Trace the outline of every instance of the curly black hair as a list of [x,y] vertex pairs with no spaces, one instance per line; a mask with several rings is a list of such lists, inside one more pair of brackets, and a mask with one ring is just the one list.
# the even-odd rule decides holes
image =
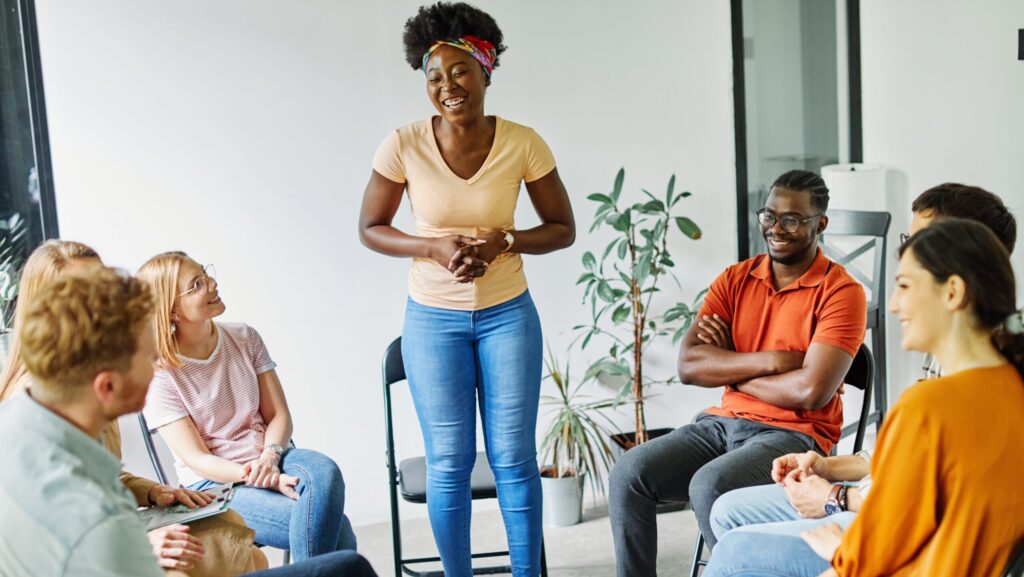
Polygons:
[[468,35],[486,40],[495,46],[497,56],[494,62],[494,67],[498,67],[500,55],[505,51],[506,47],[503,43],[503,34],[495,21],[490,15],[475,7],[463,2],[437,2],[436,4],[420,7],[417,14],[405,22],[403,38],[407,63],[415,70],[419,70],[422,66],[423,55],[439,40],[454,40]]
[[829,190],[824,181],[818,174],[804,170],[791,170],[779,176],[772,184],[772,188],[779,187],[800,192],[807,192],[811,194],[811,206],[815,209],[826,213],[829,202]]

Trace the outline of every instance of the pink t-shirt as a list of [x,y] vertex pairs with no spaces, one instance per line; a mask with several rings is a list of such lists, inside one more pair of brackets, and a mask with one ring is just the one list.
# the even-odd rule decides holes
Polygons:
[[[274,369],[276,365],[272,360],[258,332],[247,325],[239,323],[215,323],[219,339],[209,359],[201,360],[181,356],[181,367],[157,371],[150,387],[144,412],[150,429],[155,430],[189,416],[211,454],[238,463],[244,463],[258,458],[263,448],[266,424],[259,410],[260,396],[257,375]],[[205,479],[189,469],[176,454],[175,465],[180,484],[188,486]]]

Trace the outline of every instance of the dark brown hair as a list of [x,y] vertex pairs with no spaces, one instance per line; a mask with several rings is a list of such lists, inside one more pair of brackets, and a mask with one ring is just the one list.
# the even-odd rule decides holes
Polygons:
[[1024,375],[1024,334],[1014,334],[1007,330],[1004,324],[1010,316],[1017,313],[1015,279],[1007,250],[990,228],[975,220],[960,218],[943,218],[914,234],[900,249],[901,258],[909,251],[913,252],[915,260],[940,283],[955,275],[963,279],[969,308],[981,328],[993,331],[993,345]]
[[948,217],[969,219],[980,222],[993,232],[1009,253],[1013,253],[1016,237],[1016,220],[1007,208],[1000,197],[982,188],[955,183],[945,183],[926,190],[912,202],[912,210],[916,213],[928,213],[932,216],[940,218]]

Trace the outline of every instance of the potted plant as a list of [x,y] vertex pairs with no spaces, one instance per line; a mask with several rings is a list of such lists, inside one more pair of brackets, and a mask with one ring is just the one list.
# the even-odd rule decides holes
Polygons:
[[619,169],[611,192],[592,194],[587,198],[598,204],[590,232],[604,228],[611,228],[616,234],[603,250],[600,259],[588,251],[581,257],[585,271],[576,283],[585,287],[583,300],[591,305],[591,323],[574,327],[584,350],[596,336],[611,344],[608,353],[597,360],[587,370],[584,381],[600,377],[620,377],[623,381],[618,397],[619,402],[629,398],[634,408],[635,431],[615,438],[624,449],[646,442],[650,437],[645,423],[644,404],[646,387],[658,383],[678,382],[676,374],[663,378],[652,378],[643,371],[643,355],[655,340],[670,335],[675,344],[690,326],[706,291],[702,291],[691,303],[679,302],[661,313],[655,313],[651,307],[652,300],[661,290],[659,283],[667,277],[681,287],[673,270],[676,265],[668,248],[668,233],[675,228],[688,238],[698,240],[702,230],[689,218],[678,213],[677,205],[683,199],[691,196],[690,192],[675,192],[675,175],[670,178],[664,198],[659,198],[642,189],[643,199],[626,205],[621,198],[625,169]]
[[566,526],[578,523],[581,519],[583,487],[585,481],[589,481],[593,494],[604,493],[602,470],[608,471],[615,457],[607,440],[614,425],[602,411],[615,405],[614,399],[592,400],[580,392],[584,382],[572,383],[568,359],[562,368],[549,346],[545,363],[547,374],[544,378],[554,382],[558,394],[542,396],[542,404],[551,409],[552,419],[544,434],[541,449],[541,462],[546,464],[541,470],[544,504],[544,524],[550,526]]

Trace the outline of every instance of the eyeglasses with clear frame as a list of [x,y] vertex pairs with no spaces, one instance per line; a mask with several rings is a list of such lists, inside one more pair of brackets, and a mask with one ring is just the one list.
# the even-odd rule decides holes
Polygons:
[[756,212],[760,226],[770,229],[779,221],[783,230],[790,233],[796,232],[800,227],[813,219],[824,215],[824,213],[820,213],[803,218],[796,214],[788,213],[778,216],[773,212],[766,208],[762,208]]
[[216,272],[215,268],[213,264],[208,264],[202,267],[202,275],[194,281],[191,287],[175,297],[178,298],[194,293],[200,295],[207,294],[212,282],[215,282]]

